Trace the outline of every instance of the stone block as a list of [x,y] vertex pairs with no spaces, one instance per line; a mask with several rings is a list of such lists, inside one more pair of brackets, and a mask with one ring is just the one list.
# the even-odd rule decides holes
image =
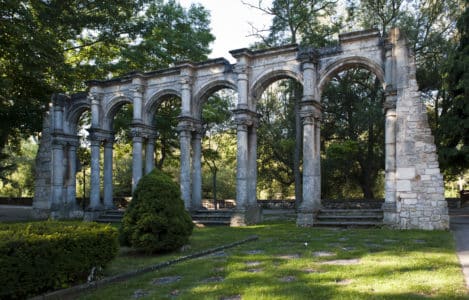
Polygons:
[[411,167],[407,168],[400,167],[402,168],[397,168],[397,178],[400,179],[412,179],[416,176],[416,172],[415,168]]
[[298,212],[297,217],[297,226],[302,227],[310,227],[314,225],[314,217],[315,219],[314,213],[310,212]]
[[399,192],[408,192],[412,191],[411,183],[410,180],[397,180],[396,189]]
[[416,205],[417,203],[417,199],[413,198],[408,198],[410,199],[403,199],[403,204],[411,206],[409,205]]

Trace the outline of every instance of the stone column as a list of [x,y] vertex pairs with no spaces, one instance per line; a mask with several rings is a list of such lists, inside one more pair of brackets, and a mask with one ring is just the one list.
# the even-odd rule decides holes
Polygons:
[[248,176],[249,159],[248,152],[248,125],[244,123],[238,123],[237,128],[237,185],[236,189],[237,193],[236,201],[236,205],[238,209],[244,209],[247,203],[248,199],[248,184],[247,186]]
[[156,135],[152,135],[150,134],[147,139],[145,153],[145,174],[147,174],[151,172],[154,168],[154,161],[155,143]]
[[384,107],[386,113],[385,120],[385,201],[383,205],[384,217],[384,223],[391,226],[396,224],[396,175],[396,122],[395,93],[389,92],[386,97],[387,97]]
[[74,218],[83,216],[83,212],[78,206],[76,199],[76,184],[77,162],[77,152],[78,142],[73,142],[69,144],[68,151],[68,179],[66,189],[67,187],[67,205],[68,217]]
[[138,183],[143,173],[143,160],[142,156],[143,146],[143,138],[142,133],[140,128],[132,128],[132,134],[133,138],[132,139],[133,143],[132,156],[132,193],[136,188]]
[[314,225],[315,215],[321,206],[321,182],[320,159],[320,127],[321,107],[317,83],[317,53],[313,50],[309,50],[300,54],[299,58],[302,62],[303,75],[304,79],[303,94],[300,113],[302,118],[303,128],[303,201],[299,206],[297,216],[297,226],[310,226]]
[[192,139],[192,205],[191,209],[194,210],[202,208],[202,168],[201,163],[202,155],[201,138],[202,138],[200,130],[196,130],[193,134]]
[[190,167],[191,169],[190,162],[190,149],[191,131],[187,129],[179,129],[180,139],[180,179],[181,195],[183,200],[185,204],[185,209],[190,210],[191,208],[191,188]]
[[182,104],[181,115],[184,116],[191,116],[191,102],[192,72],[192,65],[188,64],[184,64],[181,70],[180,87],[181,85],[181,100]]
[[246,221],[250,224],[254,224],[262,222],[262,211],[261,207],[257,203],[257,120],[253,120],[253,123],[248,132],[248,176],[247,187],[248,189],[247,202]]
[[144,87],[143,84],[142,79],[137,77],[132,80],[132,86],[131,91],[133,95],[132,99],[133,109],[133,123],[137,123],[141,122],[142,118],[143,94]]
[[105,209],[114,209],[115,207],[113,201],[113,185],[112,181],[113,171],[112,173],[113,165],[113,139],[109,139],[105,141],[104,146],[104,190],[103,200]]
[[64,121],[63,117],[65,102],[67,98],[67,96],[63,94],[54,94],[53,99],[54,114],[53,118],[54,122],[54,132],[63,132],[63,125]]
[[64,199],[63,189],[64,187],[64,178],[65,174],[64,169],[65,169],[64,160],[64,143],[58,140],[53,140],[52,145],[53,176],[52,177],[52,193],[51,214],[52,218],[63,217],[60,215],[60,211],[63,205]]
[[90,137],[91,159],[91,176],[90,199],[90,204],[88,208],[90,210],[102,210],[102,207],[100,199],[100,145],[101,143],[99,139]]

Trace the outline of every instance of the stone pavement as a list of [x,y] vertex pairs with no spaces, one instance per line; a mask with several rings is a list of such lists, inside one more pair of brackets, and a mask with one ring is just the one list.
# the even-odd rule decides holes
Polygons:
[[458,209],[454,209],[450,210],[450,228],[454,235],[456,243],[456,250],[462,269],[465,279],[466,283],[466,287],[469,288],[469,207]]

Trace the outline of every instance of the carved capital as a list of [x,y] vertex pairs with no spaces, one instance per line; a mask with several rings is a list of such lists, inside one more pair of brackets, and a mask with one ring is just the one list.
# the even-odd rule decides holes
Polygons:
[[90,92],[87,97],[89,100],[91,105],[99,105],[100,101],[101,101],[102,95],[98,93],[94,92]]
[[[144,90],[144,85],[142,84],[133,83],[129,90],[129,91],[134,94],[141,94],[139,95],[143,94]],[[135,95],[134,96],[135,98]]]
[[320,54],[319,53],[316,49],[312,48],[303,48],[299,50],[297,56],[297,60],[301,62],[302,64],[303,65],[309,63],[316,64],[319,62],[319,58]]

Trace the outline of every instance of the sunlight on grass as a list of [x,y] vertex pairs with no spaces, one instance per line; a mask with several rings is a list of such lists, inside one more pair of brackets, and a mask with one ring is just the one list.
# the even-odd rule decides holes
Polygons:
[[[454,242],[450,232],[434,231],[397,231],[385,229],[359,229],[337,230],[325,228],[297,228],[294,223],[269,223],[245,228],[212,227],[196,229],[192,238],[190,253],[243,239],[252,234],[259,234],[259,240],[241,245],[216,254],[178,264],[168,268],[140,276],[123,283],[114,284],[83,295],[80,299],[220,299],[231,297],[241,299],[418,299],[430,297],[436,299],[468,299],[462,274],[454,249]],[[106,272],[113,273],[120,272],[182,255],[180,252],[148,258],[136,255],[121,255]],[[165,284],[155,284],[155,279],[176,277],[181,280]]]

